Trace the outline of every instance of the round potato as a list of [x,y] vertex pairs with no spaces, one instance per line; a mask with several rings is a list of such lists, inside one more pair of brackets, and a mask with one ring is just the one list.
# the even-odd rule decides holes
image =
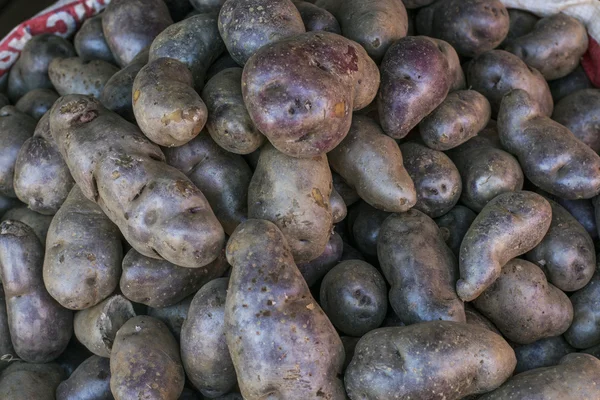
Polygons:
[[74,40],[73,40],[75,49],[78,55],[82,60],[86,61],[101,60],[109,63],[116,64],[116,62],[105,38],[102,25],[103,14],[102,14],[86,19],[75,35]]
[[39,121],[50,109],[59,96],[53,89],[33,89],[25,94],[15,105],[16,108],[32,117],[33,118]]

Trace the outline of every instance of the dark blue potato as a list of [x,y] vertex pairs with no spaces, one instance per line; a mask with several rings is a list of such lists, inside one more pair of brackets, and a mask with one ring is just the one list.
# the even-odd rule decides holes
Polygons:
[[376,209],[364,202],[362,202],[354,207],[349,216],[349,224],[350,232],[358,250],[362,253],[368,256],[377,256],[377,243],[381,226],[390,213]]
[[83,24],[74,37],[74,47],[79,57],[85,61],[100,60],[115,64],[116,62],[104,36],[102,25],[103,14],[100,14],[85,20]]
[[576,137],[587,145],[597,153],[600,152],[600,89],[582,89],[566,96],[560,101],[556,103],[552,119],[568,128]]
[[559,102],[563,98],[577,91],[590,88],[594,88],[582,66],[579,64],[574,71],[564,77],[548,82],[551,93],[555,103]]
[[33,135],[36,125],[36,121],[13,106],[5,106],[0,111],[0,195],[11,197],[16,197],[14,186],[14,176],[15,166],[19,152],[23,144]]
[[50,109],[59,96],[53,89],[33,89],[25,94],[15,105],[16,108],[32,117],[33,118],[39,121]]
[[110,359],[94,355],[85,360],[71,375],[68,379],[60,383],[56,391],[56,400],[113,400],[114,398],[110,389]]
[[596,272],[590,282],[583,288],[572,295],[570,299],[573,305],[574,313],[573,322],[565,334],[565,339],[574,347],[581,349],[589,348],[600,344],[600,304],[597,302],[600,297],[600,274]]
[[434,220],[440,229],[446,243],[457,258],[459,256],[460,246],[464,237],[470,226],[476,217],[476,214],[470,209],[461,205],[457,205],[444,215]]
[[325,31],[342,35],[340,26],[337,20],[330,12],[307,1],[295,0],[294,4],[298,10],[305,26],[306,31]]
[[311,287],[314,285],[337,264],[341,259],[343,252],[345,246],[342,239],[339,234],[334,232],[330,237],[323,253],[318,257],[306,263],[301,263],[297,264],[298,268],[305,280],[308,286]]
[[566,355],[577,351],[561,336],[549,337],[551,338],[542,339],[527,345],[516,345],[514,349],[517,359],[517,365],[515,371],[516,374],[533,369],[558,365],[559,361]]
[[64,374],[61,367],[56,363],[38,364],[27,363],[18,361],[11,364],[0,376],[0,398],[14,400],[58,400],[55,396],[55,392],[58,385],[63,380]]

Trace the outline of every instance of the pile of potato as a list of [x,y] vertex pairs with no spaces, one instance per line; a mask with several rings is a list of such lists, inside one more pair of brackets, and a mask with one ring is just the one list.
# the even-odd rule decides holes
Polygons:
[[47,34],[31,38],[9,74],[0,118],[0,400],[204,399],[289,400],[510,399],[600,399],[600,307],[600,272],[596,272],[600,197],[600,89],[593,89],[579,63],[588,46],[587,29],[576,19],[560,14],[540,19],[520,10],[508,10],[497,0],[112,0],[104,12],[86,21],[71,41]]

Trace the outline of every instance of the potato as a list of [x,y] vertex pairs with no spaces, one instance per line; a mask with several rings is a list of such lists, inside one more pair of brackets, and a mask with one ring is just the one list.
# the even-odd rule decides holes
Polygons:
[[417,196],[417,201],[413,208],[433,218],[444,215],[454,207],[460,198],[462,190],[461,176],[455,165],[444,153],[413,142],[408,142],[400,146],[405,167],[415,185]]
[[77,54],[82,60],[86,61],[101,60],[109,63],[116,64],[116,62],[105,38],[102,25],[103,13],[86,19],[75,35],[73,42]]
[[0,398],[9,400],[55,400],[55,390],[63,378],[63,372],[60,366],[54,363],[44,364],[33,364],[21,362],[13,362],[0,376]]
[[[377,93],[380,77],[378,68],[360,45],[333,33],[323,32],[309,32],[264,46],[246,64],[242,77],[242,91],[248,112],[256,128],[265,135],[277,149],[289,155],[299,157],[312,157],[330,151],[340,143],[350,128],[353,110],[359,110],[371,103]],[[298,68],[289,68],[293,64]]]
[[600,152],[600,89],[583,89],[566,96],[556,104],[552,117],[552,119],[569,129],[576,137],[590,147],[596,153]]
[[20,149],[25,142],[33,135],[36,124],[35,120],[13,106],[5,106],[0,111],[0,195],[11,197],[17,197],[13,186],[15,166]]
[[465,301],[470,301],[476,298],[501,275],[503,266],[511,259],[530,251],[541,242],[550,226],[552,218],[552,208],[546,199],[532,192],[524,191],[517,191],[500,194],[488,203],[472,223],[461,244],[459,261],[460,275],[456,288],[458,295]]
[[33,118],[39,121],[43,115],[47,113],[59,96],[53,89],[33,89],[25,94],[15,105],[18,110],[27,114]]
[[595,216],[595,211],[593,201],[589,199],[571,200],[566,200],[547,193],[539,189],[537,192],[547,198],[556,202],[568,211],[584,228],[593,240],[598,239],[598,231]]
[[326,155],[316,156],[310,159],[295,158],[278,151],[268,143],[262,149],[258,165],[251,180],[248,192],[248,218],[265,219],[275,223],[285,236],[294,257],[295,262],[300,263],[311,261],[323,253],[329,239],[332,228],[332,216],[329,201],[332,185],[332,179]]
[[500,332],[491,321],[484,316],[480,313],[469,303],[465,303],[465,309],[466,323],[469,324],[479,326],[491,331],[501,336]]
[[458,297],[454,288],[457,278],[457,263],[455,257],[444,241],[441,232],[433,220],[418,210],[412,209],[405,213],[392,215],[385,220],[381,228],[377,244],[377,253],[383,274],[391,287],[389,294],[390,304],[400,319],[407,324],[411,324],[424,321],[445,320],[465,322],[464,304]]
[[400,149],[393,139],[385,136],[379,126],[372,120],[364,116],[355,115],[349,133],[339,146],[332,150],[328,155],[332,169],[343,177],[348,184],[355,189],[360,197],[375,208],[391,212],[403,212],[414,206],[417,200],[417,195],[414,184],[403,164],[403,159]]
[[347,208],[345,203],[343,199],[340,194],[336,190],[333,186],[330,198],[330,204],[332,215],[334,225],[343,221],[347,215]]
[[332,171],[333,186],[332,195],[334,191],[338,193],[342,198],[347,207],[355,203],[360,200],[360,197],[354,188],[347,184],[344,179],[338,174]]
[[113,396],[110,390],[110,363],[109,359],[94,355],[85,360],[73,373],[68,379],[60,383],[56,391],[56,400],[82,400],[86,399],[103,400],[112,400]]
[[45,286],[51,296],[64,307],[73,310],[81,310],[94,306],[112,294],[117,286],[121,275],[121,265],[123,254],[120,232],[96,204],[84,197],[79,187],[75,185],[66,201],[51,222],[48,234],[43,269],[43,275]]
[[147,314],[148,315],[162,321],[162,322],[166,324],[169,329],[179,343],[182,326],[187,317],[189,308],[194,295],[190,295],[179,302],[173,305],[167,307],[157,308],[148,307]]
[[233,266],[225,306],[225,328],[227,343],[234,364],[243,398],[249,400],[272,398],[291,400],[319,398],[338,400],[345,399],[343,384],[340,378],[344,357],[344,347],[335,329],[311,294],[307,285],[295,265],[290,248],[283,233],[270,221],[251,219],[239,225],[227,244],[227,260]]
[[533,249],[526,254],[526,258],[540,267],[544,272],[549,282],[565,292],[578,290],[584,287],[590,280],[596,268],[596,257],[593,240],[577,220],[573,217],[561,206],[552,200],[548,200],[552,208],[552,221],[549,229],[543,240]]
[[204,85],[206,72],[210,66],[225,50],[225,46],[219,34],[217,18],[217,14],[198,14],[168,27],[155,38],[150,48],[149,58],[150,62],[163,57],[175,59],[185,64],[192,74],[195,89],[200,92]]
[[552,284],[548,283],[542,270],[534,264],[520,259],[512,259],[502,267],[500,276],[473,301],[474,306],[485,316],[491,320],[507,339],[518,344],[529,344],[541,339],[561,335],[568,329],[573,319],[573,306],[567,296]]
[[123,260],[123,272],[120,279],[120,288],[124,296],[132,301],[157,308],[170,306],[175,304],[194,293],[206,283],[222,275],[228,267],[223,253],[212,263],[203,268],[186,268],[177,266],[166,261],[147,257],[132,249],[128,251]]
[[578,139],[565,127],[545,116],[533,99],[528,93],[522,90],[515,90],[504,96],[498,118],[498,128],[503,147],[518,158],[526,177],[538,187],[550,193],[566,199],[590,198],[600,193],[600,156]]
[[472,223],[476,219],[476,214],[470,209],[461,205],[457,205],[444,215],[435,219],[434,221],[438,225],[447,245],[452,251],[457,258],[458,258],[460,250],[460,246],[465,235]]
[[77,95],[61,97],[52,108],[50,118],[51,131],[70,170],[85,197],[95,202],[120,229],[128,243],[142,254],[149,257],[160,258],[184,267],[197,268],[205,266],[217,258],[223,246],[224,232],[202,193],[189,180],[184,174],[164,163],[164,156],[160,149],[145,138],[137,127],[105,108],[94,98]]
[[551,93],[555,103],[556,103],[566,96],[579,90],[593,88],[593,86],[580,63],[574,71],[562,78],[548,82]]
[[35,234],[38,238],[43,247],[45,246],[47,234],[50,225],[53,218],[54,217],[40,214],[31,210],[25,206],[19,205],[9,210],[5,213],[0,221],[13,220],[20,221],[32,228]]
[[504,42],[500,45],[503,46],[513,40],[521,37],[531,32],[540,18],[529,12],[524,10],[508,8],[509,22],[509,30]]
[[436,44],[438,48],[445,56],[448,63],[448,73],[451,80],[449,92],[452,92],[466,89],[466,79],[462,68],[460,59],[455,49],[447,42],[443,40],[435,38],[428,38]]
[[200,13],[219,12],[222,6],[225,2],[225,0],[189,0],[194,9],[200,12]]
[[442,47],[428,38],[420,36],[413,36],[400,39],[390,46],[381,64],[381,84],[378,96],[378,108],[381,125],[386,134],[396,139],[400,139],[404,137],[425,117],[441,104],[445,98],[454,79],[449,73],[449,67],[446,54],[442,51]]
[[562,13],[558,13],[541,19],[535,25],[532,31],[524,35],[509,41],[505,44],[505,49],[519,57],[528,65],[539,70],[546,80],[551,80],[561,78],[567,75],[577,67],[581,58],[588,49],[588,36],[585,26],[575,18]]
[[119,69],[115,66],[102,60],[85,61],[77,56],[72,58],[56,58],[49,64],[48,73],[49,77],[57,92],[62,96],[69,94],[80,94],[93,96],[99,98],[105,84]]
[[28,92],[34,89],[52,89],[53,85],[48,76],[48,68],[51,61],[56,58],[65,58],[77,56],[75,50],[70,42],[63,38],[52,34],[40,34],[32,37],[25,45],[22,50],[19,58],[10,70],[8,77],[8,86],[7,93],[10,100],[14,103]]
[[218,146],[204,130],[194,139],[182,146],[163,150],[168,164],[178,169],[188,176],[192,183],[198,187],[206,197],[216,216],[227,234],[231,234],[239,224],[247,218],[248,210],[248,189],[252,176],[252,172],[245,161],[241,156],[230,153]]
[[349,217],[353,221],[349,221],[349,229],[356,245],[359,251],[364,254],[373,257],[377,256],[377,244],[381,226],[390,213],[376,209],[364,202],[362,202],[354,208]]
[[229,278],[220,278],[212,281],[203,286],[195,295],[182,328],[181,335],[181,355],[184,367],[189,379],[196,388],[205,396],[213,398],[223,395],[231,391],[237,384],[235,369],[227,346],[225,326],[225,303]]
[[510,379],[498,389],[479,398],[481,400],[528,399],[560,400],[569,398],[588,399],[594,399],[600,397],[600,389],[595,383],[600,377],[600,360],[587,354],[569,354],[561,359],[559,365],[553,367],[541,368],[519,374]]
[[598,326],[597,320],[600,316],[600,307],[597,300],[600,293],[600,273],[595,273],[591,280],[585,287],[572,294],[570,299],[573,305],[574,313],[573,321],[570,327],[565,333],[565,339],[574,347],[580,349],[589,348],[600,344],[600,326]]
[[87,359],[93,355],[90,351],[73,336],[69,344],[65,350],[54,362],[61,366],[65,373],[65,379],[71,376],[74,371]]
[[224,2],[219,12],[218,29],[232,58],[241,66],[247,63],[250,57],[266,44],[273,43],[305,32],[304,24],[298,11],[291,0],[229,0]]
[[376,63],[380,63],[390,45],[397,40],[406,36],[408,27],[408,20],[406,10],[401,0],[380,0],[376,2],[367,2],[360,0],[316,0],[315,5],[330,11],[338,20],[344,36],[362,45],[370,56]]
[[366,399],[374,400],[425,399],[438,399],[457,400],[471,394],[485,393],[499,386],[510,377],[516,363],[514,352],[502,337],[484,328],[463,323],[444,321],[434,321],[403,327],[394,327],[377,329],[362,337],[356,347],[355,354],[345,374],[346,391],[351,400]]
[[0,359],[0,371],[1,371],[8,367],[13,359],[17,358],[15,351],[13,347],[10,335],[8,317],[5,294],[2,286],[0,283],[0,353],[2,356]]
[[549,337],[551,338],[542,339],[530,344],[524,345],[517,345],[514,349],[517,359],[517,365],[515,369],[516,374],[533,369],[558,365],[560,360],[567,354],[575,352],[574,348],[570,346],[562,336]]
[[329,271],[324,277],[320,287],[320,304],[335,327],[347,335],[359,337],[381,325],[387,313],[387,287],[384,279],[375,267],[363,261],[357,260],[349,260],[342,262]]
[[161,0],[112,0],[105,10],[102,19],[103,32],[107,43],[117,63],[122,67],[128,64],[143,50],[152,43],[156,36],[173,23],[166,4]]
[[534,102],[538,104],[541,114],[548,116],[552,115],[553,105],[553,100],[547,83],[539,71],[528,66],[516,56],[503,50],[492,50],[482,54],[471,61],[466,70],[467,83],[470,88],[484,95],[491,105],[493,119],[498,113],[503,97],[513,89],[519,89],[527,91]]
[[341,259],[344,247],[345,246],[341,237],[338,233],[334,232],[330,237],[323,253],[316,258],[306,263],[297,264],[297,266],[308,286],[312,287],[332,269]]
[[341,29],[338,21],[330,12],[307,1],[297,1],[295,0],[294,3],[300,14],[307,32],[312,31],[324,31],[339,34],[341,34]]
[[258,149],[264,143],[265,138],[254,125],[244,104],[241,81],[242,77],[242,68],[227,68],[218,73],[208,81],[202,92],[202,97],[206,103],[208,111],[208,118],[206,127],[214,141],[227,151],[238,154],[249,154]]
[[183,390],[185,379],[185,375],[181,362],[178,344],[164,323],[151,317],[145,316],[138,316],[128,320],[118,331],[113,346],[110,362],[111,377],[110,382],[111,391],[116,400],[121,400],[137,398],[173,400],[177,400]]
[[8,220],[0,223],[0,272],[4,289],[10,334],[15,351],[19,358],[25,361],[35,363],[43,363],[51,361],[59,356],[66,348],[72,333],[72,312],[61,307],[46,291],[42,278],[43,247],[32,228],[19,221]]

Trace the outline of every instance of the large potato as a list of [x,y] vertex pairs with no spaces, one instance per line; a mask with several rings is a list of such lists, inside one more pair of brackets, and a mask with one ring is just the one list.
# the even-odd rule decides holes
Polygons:
[[568,95],[556,103],[552,119],[569,129],[576,137],[587,145],[597,153],[600,152],[600,89],[583,89]]
[[574,311],[573,323],[565,333],[566,340],[574,347],[581,349],[589,348],[600,344],[600,327],[598,323],[600,320],[600,306],[597,301],[600,295],[600,274],[596,272],[590,282],[583,288],[574,293],[570,299],[573,305]]
[[113,400],[114,398],[110,390],[110,362],[108,358],[101,357],[94,355],[85,360],[71,375],[68,379],[60,383],[56,390],[56,400]]
[[85,61],[100,60],[115,64],[116,62],[112,53],[104,36],[102,25],[102,21],[103,13],[86,19],[75,35],[74,40],[73,40],[75,49],[79,57]]
[[312,31],[325,31],[338,34],[341,34],[341,29],[339,23],[335,17],[328,11],[307,1],[298,0],[294,0],[294,4],[299,11],[307,32]]
[[561,335],[539,340],[530,344],[524,345],[518,345],[514,347],[515,354],[517,358],[517,365],[515,369],[516,374],[533,369],[558,365],[560,360],[566,355],[576,351]]
[[63,378],[63,371],[59,365],[54,363],[40,364],[34,364],[22,362],[13,362],[10,366],[0,374],[0,398],[8,400],[56,400],[55,393],[57,387]]
[[50,109],[59,96],[53,89],[33,89],[25,94],[15,105],[16,108],[32,117],[33,118],[39,121]]
[[472,223],[476,219],[476,214],[470,209],[461,205],[457,205],[444,215],[435,219],[436,224],[438,225],[448,247],[453,251],[454,255],[459,258],[460,246],[465,235]]
[[99,60],[86,61],[78,57],[70,58],[56,58],[49,64],[48,73],[49,77],[57,92],[62,96],[69,94],[80,94],[93,96],[99,98],[105,84],[119,69],[115,66],[105,61]]

